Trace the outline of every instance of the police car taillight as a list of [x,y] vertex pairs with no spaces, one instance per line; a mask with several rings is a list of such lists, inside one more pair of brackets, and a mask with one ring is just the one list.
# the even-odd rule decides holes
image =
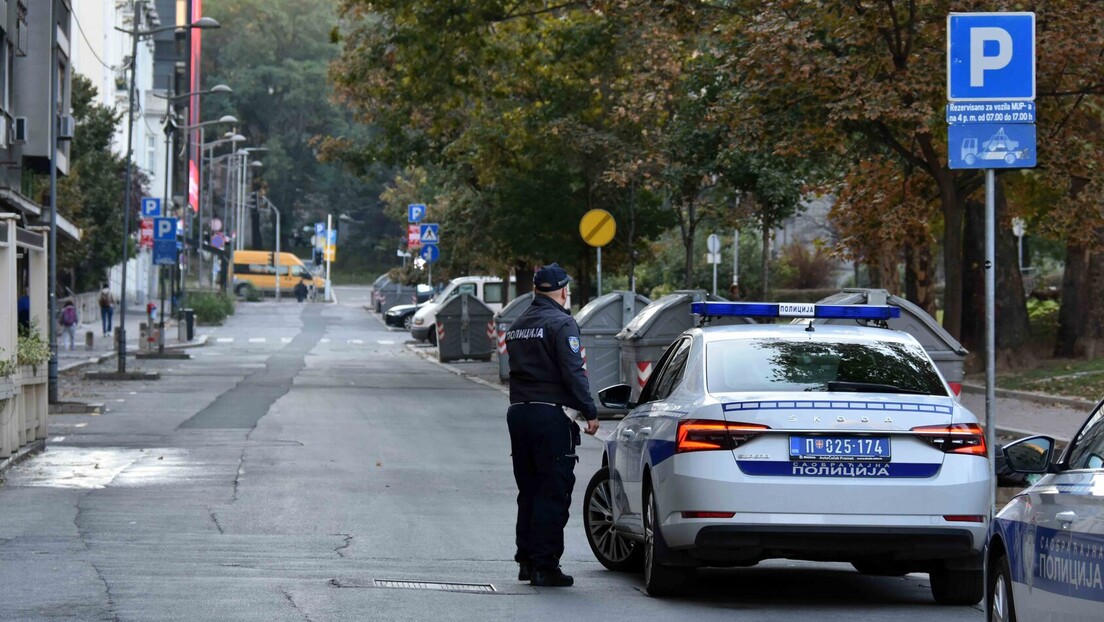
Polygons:
[[914,427],[910,430],[927,443],[946,453],[956,453],[974,455],[984,457],[988,456],[983,429],[977,424],[956,424]]
[[691,312],[699,315],[711,317],[752,317],[775,318],[810,318],[872,320],[884,320],[900,317],[900,307],[888,305],[829,305],[802,303],[754,303],[732,302],[696,302],[691,304]]
[[705,420],[689,420],[679,422],[677,433],[676,453],[715,450],[733,450],[747,442],[755,436],[770,428],[764,425]]

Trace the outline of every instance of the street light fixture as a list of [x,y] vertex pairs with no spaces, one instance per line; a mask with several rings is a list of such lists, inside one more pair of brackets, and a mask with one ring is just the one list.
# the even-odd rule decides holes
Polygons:
[[[125,177],[125,185],[122,270],[122,283],[120,301],[120,320],[118,340],[118,359],[117,374],[120,379],[127,378],[126,361],[127,264],[129,260],[129,240],[130,214],[132,206],[132,186],[134,108],[137,65],[138,42],[141,38],[151,36],[158,33],[181,28],[175,25],[154,28],[149,30],[139,30],[143,4],[137,0],[132,2],[133,30],[128,30],[121,28],[115,28],[131,36],[130,77],[128,93],[128,129]],[[203,17],[182,28],[188,29],[206,29],[219,28],[220,24],[212,18]]]

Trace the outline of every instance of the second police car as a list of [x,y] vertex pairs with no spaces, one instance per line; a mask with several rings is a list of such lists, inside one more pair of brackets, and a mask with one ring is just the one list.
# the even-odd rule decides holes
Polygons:
[[848,562],[862,573],[897,576],[912,572],[929,572],[932,595],[942,605],[971,605],[984,596],[983,552],[989,520],[990,470],[983,431],[974,415],[959,403],[925,351],[911,335],[883,327],[886,319],[899,316],[899,307],[866,305],[828,306],[709,302],[692,305],[698,315],[793,316],[855,318],[856,326],[801,324],[709,326],[687,330],[667,349],[634,405],[628,385],[618,385],[599,392],[604,405],[631,409],[606,441],[602,467],[591,479],[584,499],[584,523],[591,549],[602,564],[617,571],[643,568],[645,589],[654,596],[679,593],[698,567],[750,566],[769,558]]
[[1012,622],[1016,620],[1078,622],[1104,620],[1104,402],[1100,402],[1090,415],[1072,441],[1056,459],[1056,440],[1043,436],[1028,437],[1003,448],[1006,464],[1014,471],[1039,477],[1035,483],[1015,496],[995,517],[988,549],[989,560],[988,603],[989,619],[995,622]]

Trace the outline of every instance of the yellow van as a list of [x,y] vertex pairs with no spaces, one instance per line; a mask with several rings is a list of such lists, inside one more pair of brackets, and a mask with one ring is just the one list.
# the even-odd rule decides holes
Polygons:
[[316,292],[322,292],[325,288],[325,279],[319,276],[314,276],[298,257],[291,253],[281,252],[278,256],[278,266],[274,259],[274,253],[269,251],[238,250],[233,253],[233,289],[237,295],[244,296],[246,288],[250,284],[265,293],[275,294],[277,269],[279,269],[281,295],[290,295],[301,278],[306,277],[308,285],[312,283]]

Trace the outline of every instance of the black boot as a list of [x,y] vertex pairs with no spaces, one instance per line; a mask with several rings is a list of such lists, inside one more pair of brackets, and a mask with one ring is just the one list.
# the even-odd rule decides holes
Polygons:
[[573,585],[573,578],[565,574],[558,568],[546,570],[533,569],[532,576],[530,584],[534,586],[555,587],[567,587]]
[[518,581],[526,582],[530,581],[531,577],[531,567],[529,563],[525,562],[519,562],[519,566]]

